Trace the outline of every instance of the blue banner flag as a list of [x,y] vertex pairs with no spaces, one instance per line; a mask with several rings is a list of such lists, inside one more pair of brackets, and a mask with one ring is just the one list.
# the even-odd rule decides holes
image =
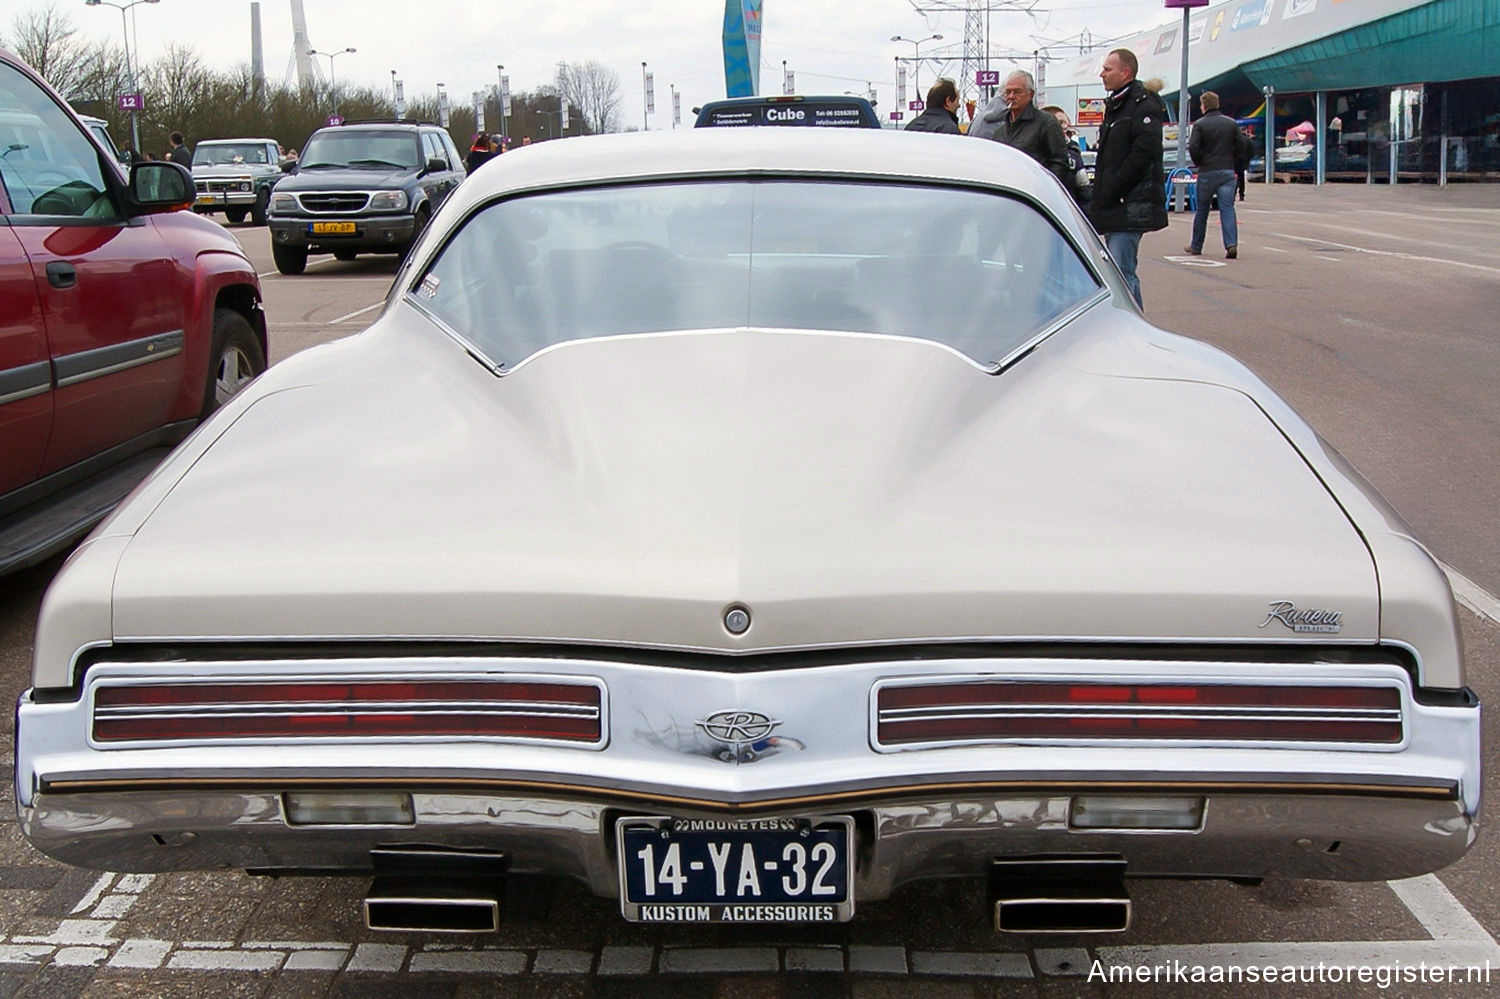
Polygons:
[[723,35],[726,97],[754,96],[758,94],[762,12],[763,0],[726,0]]

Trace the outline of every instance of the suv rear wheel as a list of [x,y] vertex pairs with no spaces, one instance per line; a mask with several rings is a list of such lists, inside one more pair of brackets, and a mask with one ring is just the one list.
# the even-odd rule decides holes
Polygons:
[[280,244],[272,243],[273,259],[278,271],[285,275],[298,275],[304,272],[307,263],[308,253],[304,247],[285,246]]
[[221,308],[215,310],[209,368],[201,414],[205,418],[221,406],[267,367],[264,353],[249,322],[242,314],[231,309]]

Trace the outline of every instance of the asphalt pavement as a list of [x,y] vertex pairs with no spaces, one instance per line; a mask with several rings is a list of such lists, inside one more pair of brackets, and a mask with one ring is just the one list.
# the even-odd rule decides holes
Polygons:
[[[912,885],[888,902],[862,905],[852,924],[806,928],[641,926],[622,923],[614,905],[563,881],[528,880],[509,883],[501,932],[473,938],[371,933],[359,923],[364,880],[345,878],[263,879],[235,872],[142,876],[72,870],[36,854],[19,835],[8,788],[0,815],[0,996],[476,997],[481,996],[853,997],[1106,996],[1458,996],[1491,994],[1500,977],[1500,843],[1484,834],[1466,859],[1438,874],[1396,883],[1134,883],[1135,920],[1127,934],[1032,939],[994,934],[981,890]],[[1224,261],[1215,219],[1203,257],[1187,257],[1188,215],[1143,240],[1140,273],[1148,318],[1163,327],[1214,342],[1247,362],[1380,489],[1450,570],[1459,589],[1471,684],[1490,704],[1500,704],[1500,539],[1497,525],[1500,333],[1500,187],[1252,186],[1241,210],[1238,260]],[[377,314],[396,269],[394,258],[314,259],[304,276],[275,274],[265,228],[234,227],[263,274],[273,362],[315,343],[358,332]],[[36,609],[59,560],[0,581],[0,676],[12,698],[25,687]],[[1499,780],[1495,712],[1487,719],[1487,789]]]

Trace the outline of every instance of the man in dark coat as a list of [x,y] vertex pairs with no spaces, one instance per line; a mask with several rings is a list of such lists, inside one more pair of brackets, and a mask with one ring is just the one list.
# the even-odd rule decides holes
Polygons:
[[1129,49],[1113,49],[1105,58],[1099,75],[1108,95],[1096,149],[1095,176],[1089,217],[1104,240],[1138,305],[1143,303],[1136,268],[1142,234],[1167,227],[1164,187],[1162,125],[1166,110],[1159,97],[1136,79],[1138,60]]
[[1069,191],[1073,186],[1073,177],[1069,165],[1066,139],[1059,123],[1053,115],[1039,110],[1035,104],[1035,82],[1030,73],[1018,70],[1006,77],[1001,95],[989,104],[970,129],[970,136],[992,139],[1023,151],[1056,175]]
[[925,109],[921,114],[905,126],[905,131],[960,134],[957,115],[959,98],[955,82],[947,78],[940,78],[928,91]]
[[190,169],[192,164],[192,153],[185,144],[185,139],[181,131],[173,131],[169,136],[170,149],[169,156],[170,160]]
[[1237,186],[1236,164],[1249,159],[1249,141],[1234,120],[1220,111],[1218,94],[1206,90],[1200,96],[1201,117],[1193,126],[1188,147],[1192,161],[1197,168],[1196,204],[1191,241],[1184,251],[1192,255],[1200,255],[1206,238],[1208,218],[1213,198],[1217,195],[1226,259],[1237,259],[1237,218],[1234,200]]

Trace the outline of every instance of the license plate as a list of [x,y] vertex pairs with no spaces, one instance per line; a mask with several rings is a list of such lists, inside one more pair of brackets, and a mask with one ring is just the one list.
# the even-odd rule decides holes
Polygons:
[[308,233],[315,235],[340,234],[355,234],[357,225],[353,222],[313,222],[308,224]]
[[616,825],[622,916],[633,922],[758,922],[781,923],[844,922],[854,916],[850,868],[853,821],[848,816],[752,820],[694,820],[655,816],[621,818]]
[[223,199],[221,195],[208,194],[199,194],[197,198],[197,203],[202,204],[213,204]]

